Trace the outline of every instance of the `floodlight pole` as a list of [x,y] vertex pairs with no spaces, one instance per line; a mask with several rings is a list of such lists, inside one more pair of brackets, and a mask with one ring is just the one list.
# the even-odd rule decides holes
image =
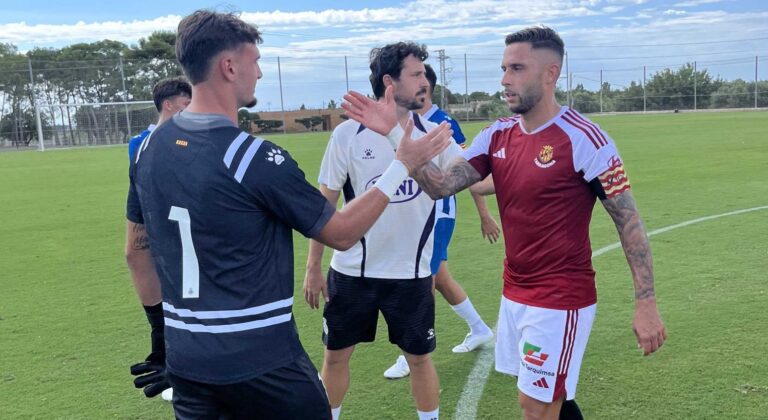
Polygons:
[[756,56],[755,59],[755,76],[754,97],[754,108],[757,109],[758,107],[758,56]]
[[38,106],[37,108],[35,97],[36,97],[34,79],[31,61],[31,58],[28,58],[28,66],[29,70],[30,78],[31,103],[35,111],[36,124],[39,142],[39,149],[41,152],[45,150],[41,119]]
[[123,64],[122,53],[119,57],[119,65],[121,76],[123,92],[124,92],[124,101],[126,102],[125,106],[126,120],[128,136],[129,138],[132,137],[130,117],[128,106],[127,104],[128,100],[128,93],[126,87],[124,69]]
[[646,104],[647,100],[646,91],[646,67],[644,64],[643,69],[643,112],[645,113],[647,109]]
[[467,56],[465,52],[464,56],[465,84],[465,96],[464,101],[466,116],[466,120],[469,121],[469,101],[468,96],[469,98],[468,83],[467,60]]
[[346,89],[348,93],[350,89],[349,86],[348,66],[347,56],[344,56],[345,71]]
[[693,72],[693,80],[694,84],[693,88],[694,96],[694,110],[697,110],[697,63],[698,62],[694,61]]
[[599,95],[600,103],[600,113],[603,113],[603,71],[601,68],[600,73],[600,97]]
[[281,108],[282,116],[283,134],[287,133],[286,132],[285,109],[284,107],[283,90],[281,71],[281,65],[280,58],[278,55],[277,60],[278,68],[279,86],[280,94]]

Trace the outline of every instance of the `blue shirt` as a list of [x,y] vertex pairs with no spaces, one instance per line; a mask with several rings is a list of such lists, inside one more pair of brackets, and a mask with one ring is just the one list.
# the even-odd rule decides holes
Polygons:
[[[435,104],[422,116],[430,121],[439,124],[446,121],[450,124],[453,131],[453,137],[456,143],[464,149],[466,140],[457,121],[452,118]],[[449,196],[438,201],[437,209],[438,211],[438,219],[443,218],[448,218],[455,219],[455,215],[456,203],[455,196]]]
[[156,129],[132,162],[127,216],[130,221],[146,224],[152,255],[161,283],[164,308],[167,370],[185,379],[214,384],[228,384],[244,381],[290,363],[303,352],[292,316],[294,284],[292,229],[308,237],[317,236],[336,210],[310,183],[288,152],[269,142],[245,133],[223,116],[182,112]]
[[152,124],[147,127],[148,128],[143,131],[139,134],[133,137],[129,140],[128,147],[128,151],[129,159],[134,159],[136,151],[141,144],[144,140],[156,127],[156,125]]

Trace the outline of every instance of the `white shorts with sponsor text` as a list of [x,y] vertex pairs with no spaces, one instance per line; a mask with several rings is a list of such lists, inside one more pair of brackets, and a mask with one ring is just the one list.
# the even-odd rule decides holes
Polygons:
[[575,396],[580,367],[596,312],[596,304],[576,310],[556,310],[521,304],[502,297],[499,315],[495,353],[497,371],[518,377],[517,385],[521,392],[537,400],[549,403],[565,396],[565,400],[573,400]]

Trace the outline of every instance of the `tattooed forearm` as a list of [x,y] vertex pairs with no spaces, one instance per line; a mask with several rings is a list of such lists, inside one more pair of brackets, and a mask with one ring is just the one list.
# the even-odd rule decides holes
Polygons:
[[131,245],[134,250],[144,250],[149,249],[149,238],[146,232],[146,227],[142,224],[134,224],[132,229],[133,233],[133,240]]
[[655,297],[652,256],[649,243],[644,225],[637,210],[631,191],[625,191],[617,196],[602,201],[605,208],[614,221],[633,277],[636,301]]
[[434,200],[452,195],[481,180],[481,176],[467,161],[462,158],[458,158],[452,163],[448,167],[445,172],[435,164],[431,162],[413,171],[413,177],[418,183],[421,188]]

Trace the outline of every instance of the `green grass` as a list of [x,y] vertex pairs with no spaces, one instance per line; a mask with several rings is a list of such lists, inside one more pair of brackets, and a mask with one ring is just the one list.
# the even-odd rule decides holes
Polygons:
[[[148,328],[129,279],[122,255],[127,159],[124,147],[34,152],[0,153],[0,362],[0,418],[172,418],[171,406],[158,400],[148,400],[132,387],[128,366],[147,355]],[[759,211],[693,225],[652,237],[659,304],[671,338],[659,353],[644,359],[636,348],[631,328],[633,293],[628,269],[620,249],[595,258],[599,292],[598,314],[582,368],[577,400],[588,419],[650,418],[691,419],[714,418],[754,419],[764,417],[768,399],[768,365],[763,354],[768,346],[768,282],[768,211]],[[640,210],[650,230],[709,215],[768,204],[768,114],[733,113],[608,116],[593,118],[611,134],[620,147]],[[387,342],[385,325],[380,325],[377,343],[359,345],[352,361],[352,384],[344,404],[344,419],[399,419],[416,417],[407,381],[386,381],[381,375],[399,352]],[[450,268],[487,322],[494,324],[500,298],[503,245],[483,243],[472,201],[462,192],[456,231],[450,250]],[[438,348],[434,356],[441,382],[441,417],[451,418],[477,354],[453,355],[450,349],[464,337],[467,328],[440,297],[437,306]],[[321,313],[307,308],[301,295],[307,240],[296,235],[296,318],[304,345],[317,366],[322,362]],[[519,419],[514,379],[492,371],[479,405],[478,419]],[[328,133],[267,137],[290,150],[314,184]],[[595,250],[618,240],[610,220],[598,204],[591,228]],[[466,136],[471,138],[484,124],[466,124]]]

